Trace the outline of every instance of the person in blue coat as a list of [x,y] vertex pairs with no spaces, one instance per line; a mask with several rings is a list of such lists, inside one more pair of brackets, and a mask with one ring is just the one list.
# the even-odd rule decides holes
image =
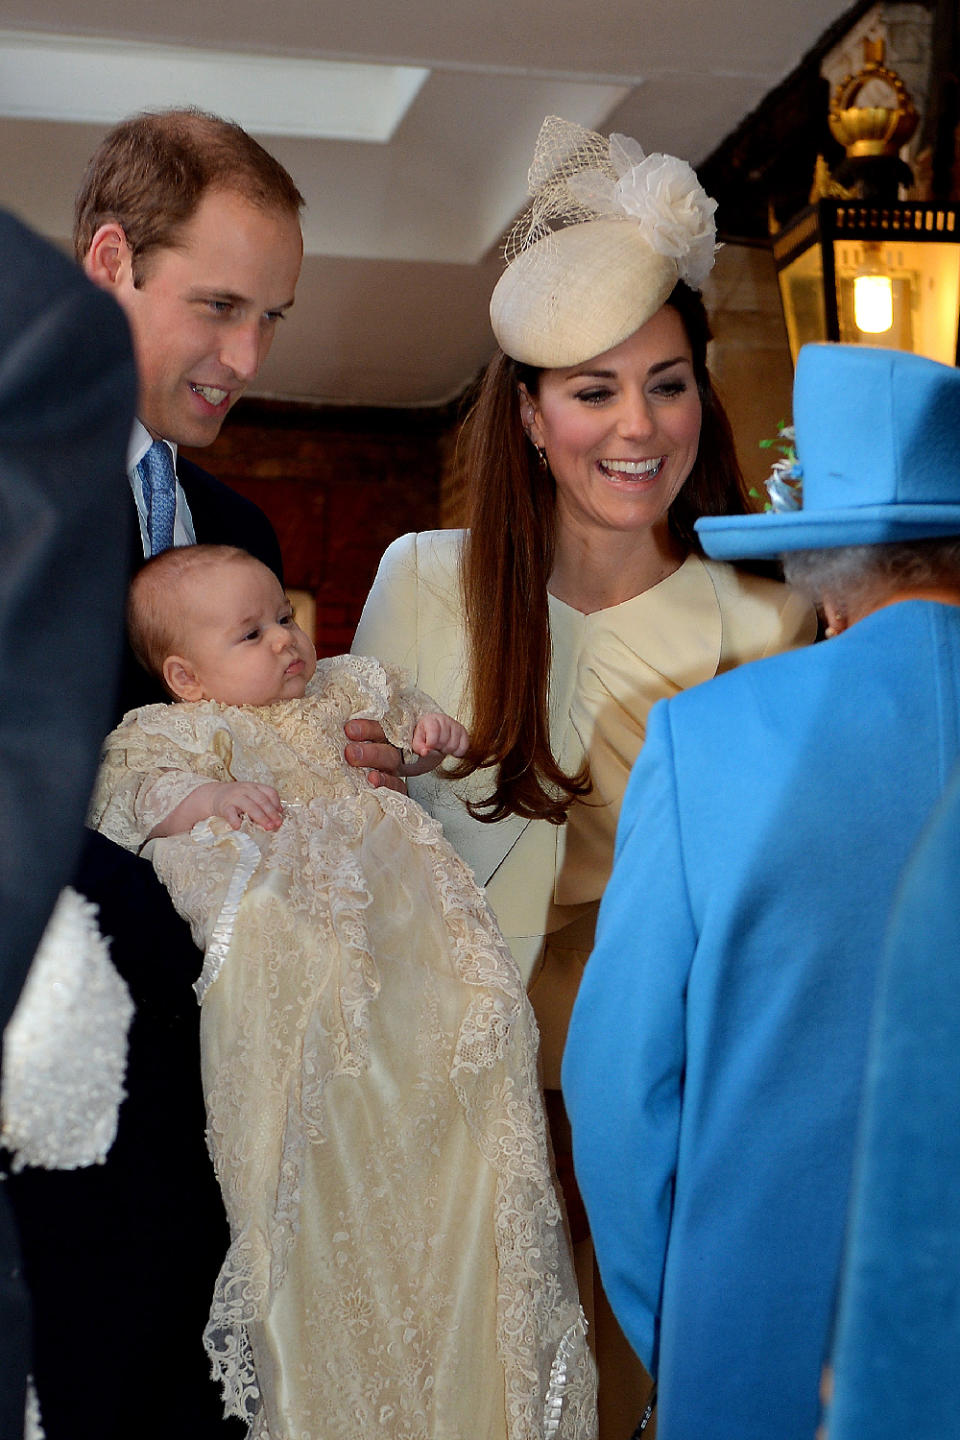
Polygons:
[[805,347],[797,368],[793,403],[803,508],[697,522],[706,553],[721,559],[784,556],[787,578],[821,604],[828,624],[826,643],[750,664],[656,706],[624,799],[613,873],[602,904],[596,942],[574,1011],[562,1070],[577,1174],[593,1230],[602,1279],[626,1335],[659,1382],[658,1440],[812,1440],[818,1421],[820,1377],[829,1348],[869,1030],[885,929],[898,877],[960,753],[960,371],[907,353],[836,345]]
[[960,1335],[960,907],[960,767],[908,866],[891,923],[872,1033],[861,1134],[833,1356],[834,1396],[827,1425],[832,1440],[959,1440],[960,1418],[956,1392]]

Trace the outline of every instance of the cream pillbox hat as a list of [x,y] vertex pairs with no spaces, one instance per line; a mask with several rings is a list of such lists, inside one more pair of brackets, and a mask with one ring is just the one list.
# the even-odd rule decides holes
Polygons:
[[638,143],[623,135],[602,136],[554,116],[543,122],[528,179],[533,204],[509,234],[504,251],[509,262],[493,293],[490,306],[491,325],[502,350],[516,360],[545,369],[574,366],[621,343],[658,311],[680,279],[698,290],[712,267],[716,249],[715,202],[706,195],[688,163],[666,154],[645,155]]

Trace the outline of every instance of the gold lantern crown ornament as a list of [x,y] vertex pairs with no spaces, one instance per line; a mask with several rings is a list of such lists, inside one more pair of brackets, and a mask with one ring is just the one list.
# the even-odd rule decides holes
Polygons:
[[[960,216],[956,205],[899,200],[900,186],[910,186],[914,177],[899,152],[917,130],[918,114],[902,78],[884,63],[885,44],[883,38],[864,42],[865,65],[842,81],[830,101],[827,120],[833,137],[844,147],[845,157],[832,174],[822,156],[818,157],[811,204],[779,231],[771,226],[773,251],[793,360],[804,343],[826,340],[910,350],[950,364],[957,363],[960,307]],[[890,104],[856,103],[875,81],[893,96]]]
[[[870,157],[896,157],[915,132],[918,122],[917,111],[900,75],[884,66],[885,44],[883,38],[864,41],[865,64],[858,72],[845,78],[831,100],[828,113],[829,128],[834,137],[844,148],[849,161]],[[871,81],[883,82],[893,93],[897,102],[894,107],[854,104],[857,98]]]

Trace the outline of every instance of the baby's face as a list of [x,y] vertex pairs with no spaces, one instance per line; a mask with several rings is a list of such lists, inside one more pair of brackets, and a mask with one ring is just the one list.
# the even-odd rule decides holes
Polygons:
[[292,607],[276,577],[267,567],[253,558],[229,561],[203,572],[188,599],[190,616],[182,647],[196,677],[199,693],[188,698],[211,699],[227,704],[265,705],[303,696],[306,685],[316,670],[316,655],[311,641],[294,620]]

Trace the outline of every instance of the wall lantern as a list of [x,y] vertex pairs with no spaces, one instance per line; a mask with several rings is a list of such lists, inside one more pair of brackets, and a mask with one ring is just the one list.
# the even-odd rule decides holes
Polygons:
[[[960,206],[898,200],[899,185],[911,183],[912,175],[898,153],[916,129],[917,115],[901,77],[883,65],[884,41],[865,42],[866,62],[862,69],[842,82],[830,104],[830,131],[845,148],[847,157],[832,177],[822,159],[818,160],[813,202],[781,229],[771,219],[772,245],[793,363],[802,344],[830,340],[910,350],[949,364],[960,363]],[[855,105],[856,96],[873,80],[895,96],[894,106]]]

